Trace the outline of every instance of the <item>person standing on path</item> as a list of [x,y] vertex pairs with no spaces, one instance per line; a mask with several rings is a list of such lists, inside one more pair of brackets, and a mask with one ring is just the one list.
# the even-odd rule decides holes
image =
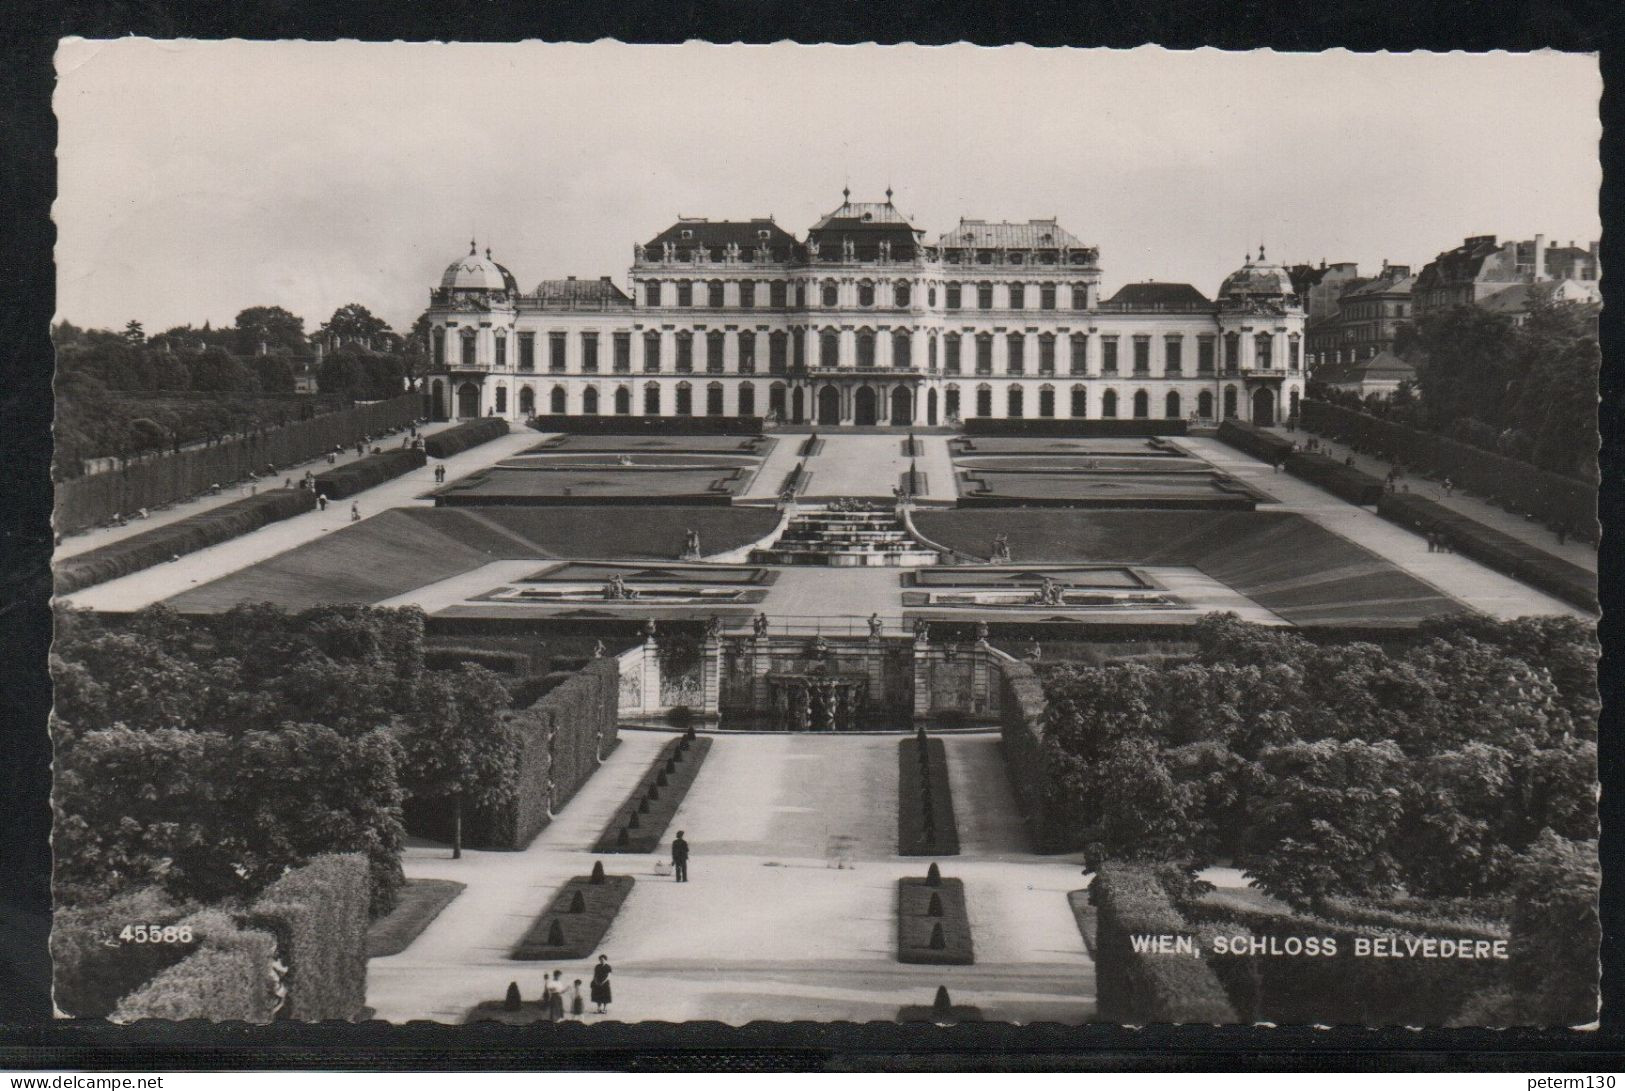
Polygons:
[[562,980],[562,971],[554,970],[549,986],[548,995],[548,1010],[549,1020],[555,1022],[564,1021],[565,1015],[564,984]]
[[606,1014],[608,1005],[612,1002],[612,992],[610,982],[612,970],[606,955],[601,954],[594,968],[590,988],[590,996],[598,1014]]
[[361,517],[359,510],[359,502],[353,500],[350,513],[350,521],[355,522],[360,521]]
[[582,983],[581,979],[575,979],[571,991],[571,997],[569,1010],[571,1018],[578,1020],[584,1013],[584,1002],[582,994]]
[[674,872],[675,882],[688,882],[688,874],[689,845],[684,838],[684,831],[678,831],[672,844],[672,861]]

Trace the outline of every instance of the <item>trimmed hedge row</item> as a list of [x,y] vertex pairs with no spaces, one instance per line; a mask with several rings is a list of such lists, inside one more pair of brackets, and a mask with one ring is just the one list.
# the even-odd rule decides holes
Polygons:
[[1138,419],[993,418],[973,417],[963,420],[962,429],[966,435],[1072,436],[1093,437],[1122,437],[1187,435],[1188,423],[1186,419]]
[[520,677],[528,675],[531,669],[533,658],[530,654],[518,650],[462,645],[429,645],[424,650],[424,667],[431,670],[454,670],[464,664],[479,666],[505,676]]
[[119,470],[82,476],[55,483],[55,528],[64,535],[104,523],[117,513],[151,509],[201,494],[214,485],[240,481],[263,471],[266,465],[289,466],[318,458],[338,447],[352,447],[361,437],[403,428],[423,414],[422,395],[405,394],[391,400],[361,405],[208,447],[190,448],[177,454],[131,464]]
[[486,417],[449,428],[424,438],[424,451],[429,458],[446,458],[508,434],[509,428],[506,419],[495,417]]
[[667,743],[601,834],[594,851],[605,853],[651,853],[657,850],[664,833],[693,783],[712,744],[712,738],[684,736]]
[[1217,438],[1235,448],[1273,465],[1292,453],[1293,445],[1291,441],[1272,432],[1234,420],[1224,420],[1217,429]]
[[727,434],[760,435],[763,430],[763,418],[758,416],[657,416],[635,415],[592,416],[542,415],[530,420],[530,426],[538,431],[583,434],[648,435],[710,435]]
[[962,879],[932,877],[899,877],[898,884],[896,961],[908,964],[965,965],[974,964],[974,948]]
[[315,477],[314,491],[324,495],[330,500],[347,498],[426,465],[426,456],[423,450],[412,448],[396,448],[363,458],[351,463],[330,467]]
[[148,929],[172,926],[193,913],[193,907],[173,902],[160,888],[146,887],[81,907],[60,909],[54,914],[49,941],[53,978],[53,1001],[60,1010],[74,1017],[105,1018],[115,1010],[120,1000],[195,950],[197,945],[119,940],[125,926],[145,925]]
[[1098,870],[1090,886],[1090,901],[1097,909],[1095,956],[1098,1017],[1103,1021],[1132,1024],[1163,1023],[1235,1023],[1238,1016],[1218,976],[1206,960],[1183,953],[1153,954],[1134,951],[1131,936],[1189,936],[1203,951],[1202,938],[1173,903],[1156,874],[1149,868],[1107,863]]
[[510,953],[510,959],[532,961],[585,958],[595,953],[635,883],[634,877],[626,875],[574,876],[563,885],[543,912],[538,915]]
[[1566,524],[1575,536],[1594,541],[1597,535],[1597,485],[1586,480],[1555,473],[1460,442],[1316,400],[1302,401],[1302,423],[1306,430],[1330,437],[1379,456],[1397,460],[1414,470],[1450,479],[1460,488],[1535,517],[1548,525]]
[[1366,506],[1377,504],[1384,494],[1384,483],[1376,477],[1324,455],[1302,451],[1287,454],[1284,464],[1288,472],[1351,503]]
[[[918,736],[899,740],[898,854],[904,856],[931,856],[958,855],[960,850],[943,739],[931,738],[926,741],[923,762],[921,756],[920,740]],[[928,813],[930,817],[929,830],[926,819]]]
[[368,859],[363,853],[324,854],[289,872],[266,888],[245,914],[243,923],[274,935],[279,959],[287,968],[284,978],[286,1002],[278,1017],[305,1021],[352,1020],[365,1006],[369,909]]
[[61,595],[139,571],[179,556],[213,546],[315,508],[316,496],[311,490],[278,488],[215,508],[64,559],[54,566],[54,591]]
[[275,967],[276,939],[267,932],[240,928],[227,913],[212,908],[185,918],[179,925],[191,928],[200,943],[195,950],[122,999],[109,1018],[122,1023],[148,1018],[170,1020],[199,1019],[271,1023],[282,1003],[281,987]]
[[1590,571],[1416,494],[1386,494],[1377,501],[1378,515],[1421,534],[1441,532],[1452,548],[1497,571],[1549,593],[1580,608],[1594,612],[1598,610],[1597,577]]
[[1067,820],[1065,798],[1056,788],[1058,779],[1050,773],[1045,743],[1046,703],[1042,684],[1030,666],[1017,660],[998,660],[1001,694],[999,706],[1002,749],[1006,774],[1036,852],[1044,853],[1069,851],[1082,847],[1077,825]]

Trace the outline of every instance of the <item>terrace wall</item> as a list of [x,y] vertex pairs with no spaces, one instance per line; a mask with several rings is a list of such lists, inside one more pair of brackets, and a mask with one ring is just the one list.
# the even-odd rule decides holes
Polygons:
[[630,415],[599,416],[543,415],[530,420],[530,426],[541,432],[641,435],[724,434],[757,435],[763,432],[763,418],[756,416],[656,416]]
[[1170,419],[998,418],[971,417],[963,421],[963,432],[967,435],[1053,437],[1115,437],[1182,436],[1188,432],[1188,421],[1183,418]]

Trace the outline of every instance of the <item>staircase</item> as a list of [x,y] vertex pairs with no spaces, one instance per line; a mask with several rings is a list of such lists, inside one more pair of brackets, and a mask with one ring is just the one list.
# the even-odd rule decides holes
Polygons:
[[793,565],[917,567],[936,564],[939,558],[937,552],[914,541],[894,513],[882,511],[840,511],[814,510],[796,514],[772,547],[752,550],[749,562],[759,564]]

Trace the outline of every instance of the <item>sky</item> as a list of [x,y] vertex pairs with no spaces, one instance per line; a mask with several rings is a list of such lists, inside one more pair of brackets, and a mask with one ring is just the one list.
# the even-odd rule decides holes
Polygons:
[[853,200],[881,200],[889,184],[898,207],[933,238],[964,218],[1051,218],[1101,251],[1105,292],[1136,280],[1189,281],[1207,295],[1261,243],[1274,261],[1422,264],[1471,234],[1584,242],[1600,237],[1597,59],[1582,54],[1368,54],[950,47],[331,43],[65,40],[58,49],[58,316],[84,326],[228,324],[248,305],[283,305],[315,328],[339,306],[356,301],[402,330],[423,310],[446,265],[467,253],[471,235],[529,289],[544,278],[613,276],[624,287],[633,249],[683,215],[732,220],[766,215],[799,237],[851,187]]

